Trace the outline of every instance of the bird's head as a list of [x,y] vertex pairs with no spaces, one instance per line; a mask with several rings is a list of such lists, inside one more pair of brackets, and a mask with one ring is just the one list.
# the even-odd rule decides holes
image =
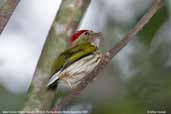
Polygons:
[[102,36],[100,32],[98,33],[94,32],[91,30],[80,30],[76,32],[71,36],[70,40],[71,46],[77,45],[78,44],[90,42],[91,44],[97,47],[99,47],[100,43],[101,36]]

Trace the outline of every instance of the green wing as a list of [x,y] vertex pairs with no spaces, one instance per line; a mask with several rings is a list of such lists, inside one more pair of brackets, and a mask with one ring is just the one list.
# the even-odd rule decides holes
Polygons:
[[68,49],[59,55],[56,60],[52,68],[52,74],[56,73],[56,72],[62,68],[64,68],[68,66],[74,62],[80,59],[81,58],[86,56],[94,52],[94,50],[95,52],[97,48],[89,43],[82,43],[84,44],[79,44],[75,46]]

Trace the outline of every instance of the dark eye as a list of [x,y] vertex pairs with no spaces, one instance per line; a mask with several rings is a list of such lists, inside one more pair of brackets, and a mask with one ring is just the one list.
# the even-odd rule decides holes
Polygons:
[[85,32],[85,35],[89,35],[89,33],[87,32]]

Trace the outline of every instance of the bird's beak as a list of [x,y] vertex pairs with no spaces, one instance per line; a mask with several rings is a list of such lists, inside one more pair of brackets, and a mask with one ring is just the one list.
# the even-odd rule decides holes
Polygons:
[[93,39],[96,38],[100,39],[102,42],[104,39],[104,38],[102,34],[102,32],[98,32],[93,34]]
[[99,33],[94,33],[92,34],[91,43],[97,47],[101,46],[100,45],[101,39],[103,39],[103,37],[101,32],[97,32]]
[[93,37],[101,37],[102,35],[102,33],[100,32],[96,33],[95,34],[94,32]]

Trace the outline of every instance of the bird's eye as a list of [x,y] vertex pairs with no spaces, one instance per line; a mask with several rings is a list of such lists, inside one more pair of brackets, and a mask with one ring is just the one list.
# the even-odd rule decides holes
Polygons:
[[87,32],[85,32],[85,35],[89,35],[89,33]]

